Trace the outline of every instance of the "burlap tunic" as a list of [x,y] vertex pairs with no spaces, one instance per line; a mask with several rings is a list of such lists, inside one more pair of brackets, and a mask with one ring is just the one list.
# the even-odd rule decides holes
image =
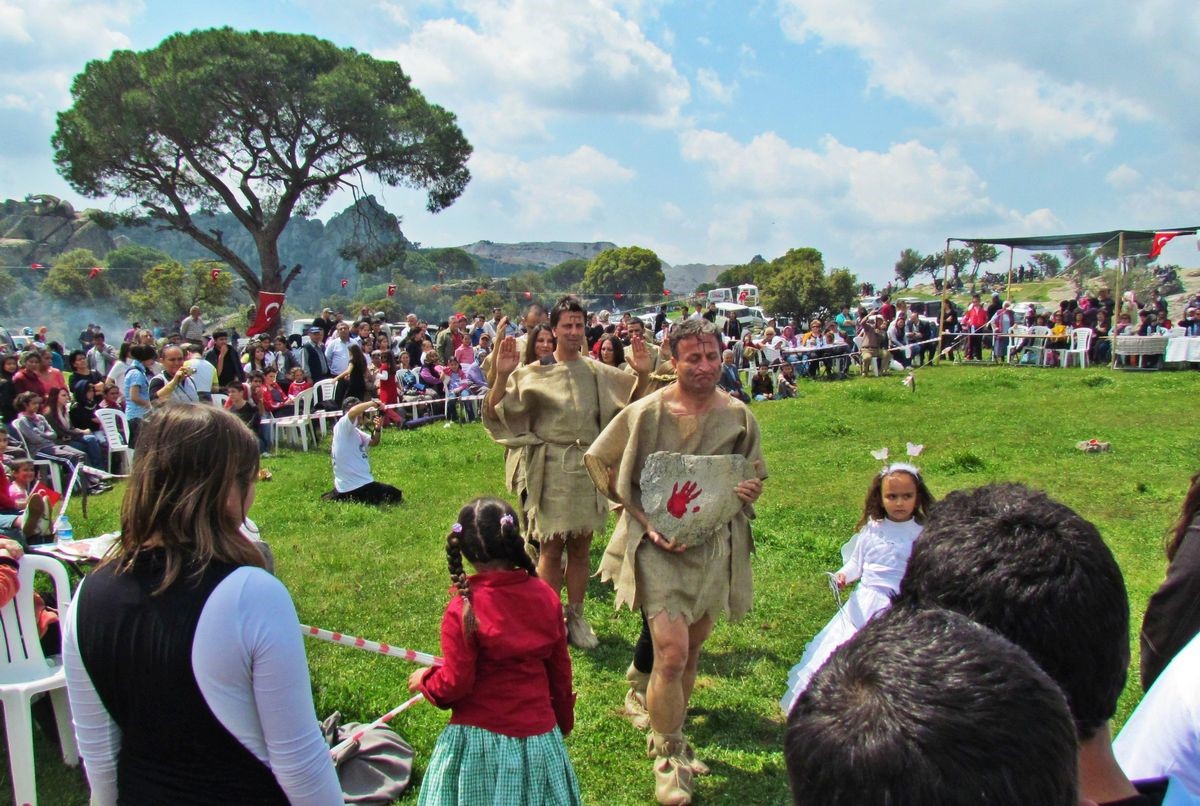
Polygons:
[[505,395],[491,418],[485,410],[484,423],[492,438],[519,455],[506,461],[506,482],[518,492],[527,522],[527,538],[536,542],[572,534],[591,534],[604,528],[607,512],[606,501],[592,483],[583,464],[583,454],[613,416],[631,400],[638,378],[587,358],[550,364],[532,364],[517,368],[509,377]]
[[[601,579],[615,582],[617,607],[643,608],[649,617],[666,610],[672,619],[682,615],[689,625],[709,614],[714,620],[726,611],[734,622],[745,616],[753,602],[750,556],[754,549],[749,522],[754,516],[753,506],[745,505],[729,524],[700,545],[679,553],[668,552],[642,540],[643,528],[623,508],[600,565]],[[647,457],[658,450],[691,455],[740,454],[755,462],[761,478],[766,478],[757,423],[744,403],[720,394],[720,403],[699,416],[679,416],[668,412],[661,390],[634,403],[618,414],[588,450],[585,460],[594,482],[608,497],[641,507],[640,475]],[[608,470],[616,471],[613,486],[609,487]]]

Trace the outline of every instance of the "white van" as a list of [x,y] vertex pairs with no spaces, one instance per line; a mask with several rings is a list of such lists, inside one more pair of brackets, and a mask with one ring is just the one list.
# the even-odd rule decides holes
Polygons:
[[722,303],[733,302],[735,298],[733,289],[728,287],[709,290],[707,293],[707,302],[714,303]]

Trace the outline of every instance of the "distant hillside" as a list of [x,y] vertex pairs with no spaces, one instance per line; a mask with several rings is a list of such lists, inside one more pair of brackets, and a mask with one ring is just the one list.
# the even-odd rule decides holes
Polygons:
[[486,241],[477,242],[459,247],[479,260],[481,267],[486,268],[499,264],[514,267],[504,274],[527,267],[550,268],[570,259],[577,258],[589,260],[605,250],[615,248],[616,244],[609,242],[526,242],[506,244]]
[[664,273],[666,277],[666,286],[673,291],[680,293],[689,293],[702,283],[710,283],[715,282],[717,275],[726,269],[731,268],[733,264],[716,265],[710,264],[682,264],[671,266],[664,263]]

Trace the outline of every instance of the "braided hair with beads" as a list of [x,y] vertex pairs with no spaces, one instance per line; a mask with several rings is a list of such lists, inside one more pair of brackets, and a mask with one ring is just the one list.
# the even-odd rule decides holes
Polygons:
[[508,503],[498,498],[483,497],[472,500],[463,507],[447,538],[446,552],[448,569],[459,596],[463,598],[462,614],[464,634],[470,636],[474,634],[477,625],[471,603],[471,592],[468,576],[463,567],[464,556],[472,565],[496,562],[506,562],[536,578],[535,566],[525,550],[525,544],[517,525],[516,514]]

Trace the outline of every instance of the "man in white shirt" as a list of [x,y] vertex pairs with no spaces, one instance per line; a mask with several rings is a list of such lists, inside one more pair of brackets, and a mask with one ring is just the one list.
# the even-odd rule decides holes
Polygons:
[[181,337],[184,341],[201,345],[206,328],[205,324],[201,316],[201,309],[197,306],[192,306],[189,312],[189,316],[182,320],[179,327]]
[[203,357],[203,350],[198,344],[189,344],[187,351],[187,359],[183,365],[189,370],[191,375],[190,379],[195,388],[199,401],[210,401],[214,388],[216,377],[215,367]]
[[[369,504],[402,503],[402,491],[393,486],[377,482],[371,473],[366,449],[379,444],[383,422],[379,401],[360,402],[357,398],[347,397],[343,403],[343,415],[334,426],[331,449],[334,480],[334,489],[322,496],[323,501],[353,501]],[[370,435],[358,428],[359,420],[374,408]]]
[[346,322],[339,322],[336,328],[336,335],[325,346],[325,354],[328,364],[329,371],[331,376],[337,376],[349,366],[349,347],[353,343],[350,338],[350,325]]

